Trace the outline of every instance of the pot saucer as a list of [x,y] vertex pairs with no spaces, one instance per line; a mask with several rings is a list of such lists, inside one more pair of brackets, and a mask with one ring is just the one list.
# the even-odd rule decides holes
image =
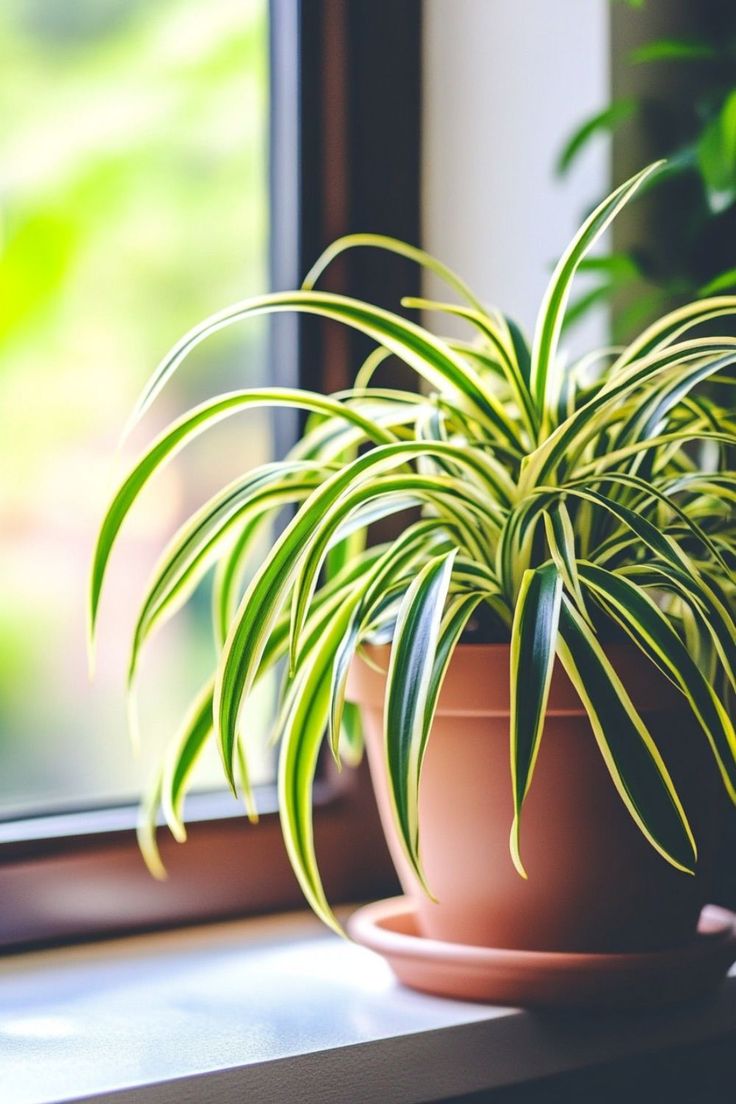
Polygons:
[[723,978],[736,958],[736,914],[712,905],[702,911],[697,935],[689,946],[671,950],[641,953],[603,954],[541,952],[454,944],[422,937],[418,933],[413,905],[407,897],[397,897],[366,905],[355,912],[348,922],[349,935],[358,943],[383,955],[400,981],[413,989],[446,997],[508,1005],[548,1007],[646,1008],[692,999],[713,989]]

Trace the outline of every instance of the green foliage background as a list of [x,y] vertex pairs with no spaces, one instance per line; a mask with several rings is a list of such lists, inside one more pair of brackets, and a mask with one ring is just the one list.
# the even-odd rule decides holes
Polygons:
[[696,297],[733,291],[736,286],[736,5],[708,1],[689,14],[696,29],[692,34],[675,34],[649,39],[642,20],[652,0],[619,5],[618,25],[628,20],[634,40],[641,33],[641,39],[623,60],[624,67],[651,75],[646,93],[616,97],[596,114],[584,120],[562,148],[556,170],[563,175],[573,170],[579,153],[602,133],[615,133],[618,143],[646,147],[646,157],[668,158],[668,170],[652,182],[647,210],[647,235],[632,248],[589,262],[597,283],[572,310],[568,322],[614,297],[614,338],[626,341],[646,319]]
[[[267,287],[267,5],[264,0],[209,0],[205,8],[193,0],[74,0],[3,0],[0,17],[0,472],[0,814],[22,799],[44,803],[137,789],[119,711],[114,672],[103,667],[95,690],[87,689],[81,609],[95,520],[111,479],[109,456],[125,412],[145,375],[189,321],[220,304]],[[197,458],[177,471],[142,518],[128,556],[142,567],[154,536],[228,467],[221,457]],[[208,378],[249,385],[262,378],[261,334],[256,331],[212,345],[193,373],[177,382],[168,413],[194,398]],[[197,609],[183,618],[162,662],[193,672],[203,661]],[[244,443],[223,440],[224,452],[240,448],[257,460],[267,448],[267,428],[261,424]],[[151,717],[165,728],[170,698],[158,692]]]

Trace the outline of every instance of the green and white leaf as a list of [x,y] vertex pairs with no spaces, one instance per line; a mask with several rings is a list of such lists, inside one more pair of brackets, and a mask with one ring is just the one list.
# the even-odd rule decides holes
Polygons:
[[562,579],[554,563],[525,571],[517,600],[511,636],[510,663],[510,712],[511,772],[514,801],[514,818],[510,841],[512,861],[522,878],[526,875],[520,853],[520,821],[522,805],[530,786],[541,741],[554,664],[562,593]]
[[419,819],[418,806],[420,774],[426,746],[427,712],[432,704],[433,672],[439,641],[443,613],[449,590],[456,552],[452,551],[429,561],[411,584],[401,605],[395,631],[387,680],[384,725],[385,754],[390,793],[402,843],[408,859],[425,890],[430,893],[421,864],[419,845]]
[[[289,857],[308,900],[327,923],[337,926],[322,885],[314,849],[311,786],[326,737],[337,760],[354,763],[363,750],[358,716],[345,694],[350,663],[366,641],[392,643],[386,707],[386,753],[395,818],[409,860],[422,880],[418,808],[421,769],[445,674],[471,617],[491,619],[493,639],[511,642],[511,765],[514,806],[509,847],[520,874],[523,807],[538,756],[555,654],[577,688],[611,778],[637,826],[658,852],[679,870],[692,871],[697,857],[689,824],[662,758],[606,652],[606,640],[621,632],[677,689],[716,761],[727,793],[736,796],[736,751],[731,702],[736,688],[736,418],[732,403],[736,295],[724,294],[730,273],[712,282],[711,293],[650,323],[631,343],[567,359],[563,347],[574,276],[585,267],[607,280],[630,278],[631,259],[596,256],[594,247],[622,207],[654,178],[655,164],[622,184],[590,215],[553,272],[530,342],[503,312],[482,304],[458,275],[416,247],[380,235],[350,234],[324,252],[299,290],[263,295],[233,305],[197,325],[164,357],[139,398],[130,425],[142,417],[195,347],[221,329],[287,310],[341,323],[373,344],[352,388],[330,395],[279,387],[232,391],[196,406],[162,431],[121,480],[102,521],[93,557],[88,608],[90,652],[112,555],[132,509],[154,476],[196,437],[238,412],[282,406],[308,414],[302,438],[283,460],[244,473],[192,514],[171,538],[149,581],[136,623],[129,669],[132,683],[145,642],[193,595],[213,567],[212,625],[218,665],[155,776],[140,818],[139,838],[150,869],[164,873],[155,837],[161,809],[176,838],[184,837],[184,800],[199,753],[212,736],[219,744],[226,779],[255,812],[248,776],[252,689],[271,670],[280,682],[278,713],[280,814]],[[449,286],[458,303],[405,300],[404,305],[438,312],[473,326],[473,340],[439,339],[421,325],[375,305],[313,288],[326,266],[346,249],[376,248],[423,266]],[[395,356],[419,377],[417,391],[373,386],[376,368]],[[399,522],[400,535],[374,547],[373,525]],[[294,513],[279,534],[266,540],[285,506]],[[725,335],[712,335],[722,319]]]

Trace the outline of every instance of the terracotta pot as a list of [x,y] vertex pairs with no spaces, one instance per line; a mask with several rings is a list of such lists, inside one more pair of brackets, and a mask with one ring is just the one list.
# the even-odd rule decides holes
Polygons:
[[[393,825],[384,763],[382,721],[385,677],[358,658],[351,669],[347,695],[361,706],[372,777],[384,830],[403,889],[415,900],[421,935],[446,941],[504,948],[590,952],[641,951],[685,946],[693,937],[700,911],[706,900],[720,801],[720,783],[705,738],[690,715],[684,697],[630,646],[612,646],[607,652],[658,744],[685,806],[700,850],[695,877],[677,871],[658,855],[633,823],[609,776],[578,695],[559,664],[554,671],[545,728],[533,781],[523,809],[521,845],[529,880],[522,880],[512,865],[508,846],[512,809],[509,757],[509,648],[505,645],[463,645],[457,649],[442,689],[422,773],[419,810],[421,851],[429,883],[438,901],[434,903],[422,893],[405,858]],[[389,649],[376,647],[370,657],[387,669]]]

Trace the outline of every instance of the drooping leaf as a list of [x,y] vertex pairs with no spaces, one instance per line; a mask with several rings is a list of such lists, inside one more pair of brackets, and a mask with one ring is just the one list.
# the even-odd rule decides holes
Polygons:
[[[383,493],[397,495],[402,506],[408,493],[419,494],[419,488],[441,492],[441,481],[416,476],[392,477],[391,487],[376,485],[379,475],[419,455],[448,455],[474,465],[475,461],[451,444],[414,443],[380,446],[331,477],[310,497],[278,540],[247,588],[224,647],[219,667],[215,693],[216,730],[229,780],[233,784],[232,766],[238,713],[252,686],[270,631],[284,604],[306,555],[310,554],[312,565],[301,587],[302,598],[298,605],[292,628],[292,667],[297,652],[301,627],[315,580],[335,522],[364,502],[377,498]],[[352,485],[354,489],[348,502],[340,498]],[[329,511],[333,503],[338,511],[337,517]],[[456,487],[452,497],[460,498]],[[364,484],[358,476],[367,477]]]
[[298,687],[282,733],[278,777],[279,811],[283,834],[292,868],[309,903],[320,918],[335,931],[341,934],[341,928],[327,901],[319,873],[314,844],[312,813],[312,788],[319,755],[327,726],[332,655],[346,627],[351,611],[351,603],[347,602],[336,613],[312,656],[300,674]]
[[567,600],[563,599],[560,617],[559,657],[585,707],[598,745],[614,784],[632,818],[653,847],[672,865],[685,872],[692,873],[697,855],[695,842],[686,815],[666,767],[656,746],[619,678],[598,641]]
[[422,885],[430,893],[420,860],[418,806],[419,783],[426,742],[426,712],[432,684],[432,675],[439,639],[443,612],[449,589],[455,555],[455,551],[433,559],[421,570],[407,592],[401,607],[394,637],[387,680],[384,720],[384,737],[389,788],[402,843],[409,861]]
[[272,388],[233,392],[201,404],[168,427],[134,466],[114,496],[99,529],[91,570],[88,613],[89,639],[92,648],[101,592],[110,555],[120,529],[131,508],[150,478],[182,448],[202,432],[228,417],[247,408],[284,406],[319,411],[353,423],[363,429],[369,439],[376,441],[392,441],[397,438],[373,424],[348,406],[327,397],[289,389]]
[[603,602],[606,609],[648,656],[683,692],[708,739],[729,795],[736,802],[736,733],[729,717],[712,687],[699,669],[685,645],[654,601],[639,587],[629,580],[592,564],[580,564],[580,575],[585,585]]
[[130,683],[134,677],[141,648],[156,626],[185,602],[211,565],[224,538],[241,521],[260,520],[271,511],[285,505],[302,501],[325,479],[326,471],[305,463],[295,463],[291,466],[284,464],[267,465],[235,481],[202,508],[172,539],[155,568],[140,609],[135,628],[128,677]]
[[164,358],[151,376],[137,403],[129,424],[131,429],[146,412],[174,373],[192,351],[212,334],[248,318],[286,312],[304,313],[340,322],[360,332],[387,348],[432,385],[441,389],[447,387],[467,402],[483,421],[489,413],[488,396],[470,369],[445,343],[422,328],[392,313],[360,301],[326,292],[295,291],[273,293],[237,303],[205,320],[184,336]]
[[349,669],[365,628],[370,625],[375,617],[376,603],[383,600],[389,588],[400,578],[410,571],[419,557],[437,553],[437,542],[447,543],[441,527],[435,519],[426,519],[410,527],[378,558],[370,571],[364,574],[364,588],[334,657],[330,694],[331,704],[329,722],[330,744],[334,757],[339,760],[339,744],[343,713],[345,706],[345,694]]
[[511,638],[510,665],[510,755],[514,813],[510,842],[512,859],[518,872],[526,878],[520,851],[520,822],[522,805],[530,786],[542,735],[555,657],[562,592],[562,580],[554,563],[525,572],[517,599]]

